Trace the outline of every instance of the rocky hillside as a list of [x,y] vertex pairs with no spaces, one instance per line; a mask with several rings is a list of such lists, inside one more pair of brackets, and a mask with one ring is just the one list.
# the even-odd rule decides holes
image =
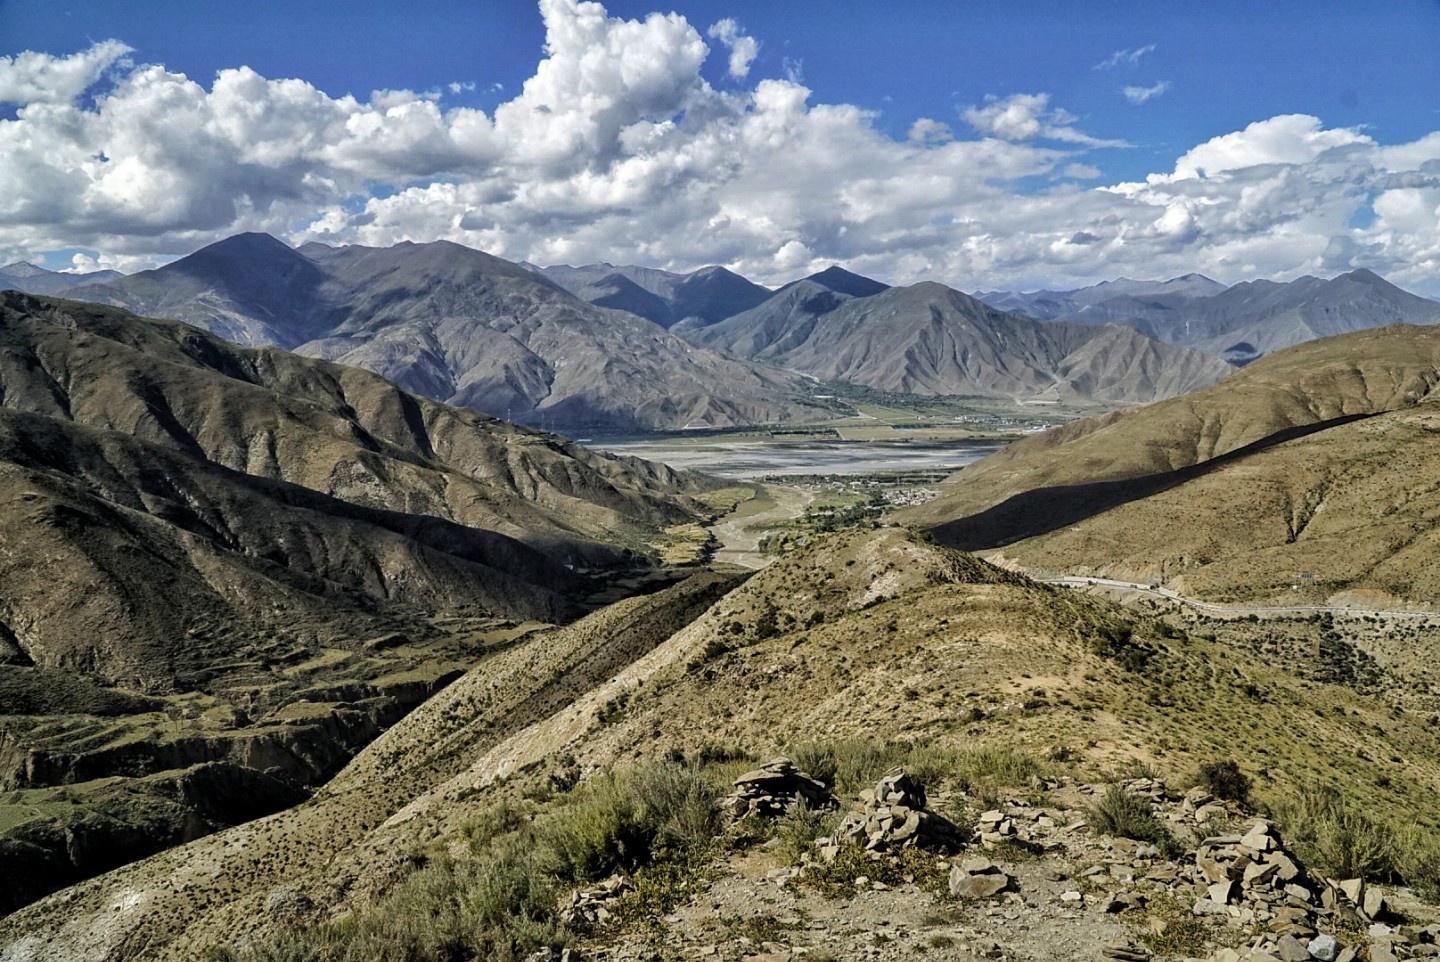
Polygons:
[[[110,681],[141,679],[109,665],[116,653],[94,654],[96,623],[82,622],[86,611],[103,620],[112,650],[123,639],[170,649],[202,607],[213,605],[244,619],[261,610],[281,625],[292,618],[281,598],[326,607],[335,595],[445,607],[475,603],[507,617],[560,617],[573,580],[564,566],[617,561],[639,549],[663,526],[694,520],[701,506],[675,494],[676,476],[661,468],[617,460],[468,411],[416,399],[371,374],[271,350],[241,349],[183,324],[149,321],[110,309],[6,295],[0,375],[4,461],[16,509],[4,514],[22,551],[11,551],[2,619],[33,662],[98,670]],[[171,605],[124,604],[155,581],[177,585]],[[128,659],[165,678],[164,659]]]
[[1285,283],[1261,280],[1241,283],[1228,288],[1200,275],[1188,275],[1163,282],[1113,281],[1075,291],[1034,293],[998,292],[980,295],[981,299],[1001,309],[1021,312],[1041,319],[1090,324],[1115,323],[1133,326],[1167,343],[1190,345],[1240,365],[1263,355],[1304,341],[1398,323],[1421,324],[1440,323],[1440,305],[1402,290],[1363,268],[1328,279],[1307,276]]
[[1192,349],[1172,347],[1123,326],[1046,325],[1020,315],[1004,313],[940,284],[923,283],[903,288],[862,288],[851,284],[825,283],[822,277],[789,285],[759,307],[703,328],[681,327],[681,332],[697,343],[827,380],[842,381],[887,391],[928,395],[969,395],[1031,401],[1089,401],[1109,404],[1151,401],[1211,385],[1229,374],[1231,367]]
[[[1182,957],[1259,943],[1278,953],[1394,943],[1399,953],[1430,938],[1395,914],[1424,912],[1409,892],[1371,888],[1376,882],[1427,883],[1421,836],[1440,820],[1436,737],[1423,718],[1339,685],[1302,680],[1273,662],[1106,603],[1031,582],[893,529],[836,535],[791,553],[741,584],[709,575],[489,654],[474,669],[376,741],[308,804],[217,834],[66,890],[0,920],[0,959],[121,959],[359,957],[377,951],[412,959],[556,957],[564,947],[605,958],[790,956],[803,950],[837,959],[1113,958]],[[1382,861],[1347,864],[1324,820],[1334,816],[1392,846]],[[1163,785],[1227,754],[1241,761],[1184,796]],[[1276,828],[1254,825],[1252,805],[1268,805]],[[771,822],[799,793],[815,804]]]
[[668,328],[683,322],[702,325],[713,323],[756,306],[771,296],[770,290],[721,267],[708,267],[686,274],[678,274],[650,268],[600,264],[575,267],[561,265],[533,269],[569,292],[594,305],[628,311]]
[[1106,573],[1129,580],[1158,581],[1214,599],[1302,598],[1291,586],[1301,582],[1306,602],[1370,591],[1378,599],[1373,607],[1431,598],[1438,552],[1428,491],[1440,469],[1434,458],[1435,388],[1440,382],[1440,329],[1398,326],[1307,343],[1265,358],[1211,389],[1131,411],[1086,419],[1011,445],[956,474],[938,499],[906,513],[906,521],[932,527],[942,540],[971,549],[1005,546],[1006,558],[1049,570]]
[[298,252],[267,235],[245,234],[219,242],[165,267],[84,289],[87,298],[147,315],[179,319],[243,344],[276,345],[298,353],[367,369],[416,394],[518,421],[578,433],[740,424],[824,418],[832,413],[824,404],[807,400],[809,388],[795,376],[739,362],[695,348],[635,314],[592,306],[521,266],[452,243],[402,244],[386,249],[308,245]]
[[111,270],[104,270],[82,273],[70,273],[51,271],[26,262],[17,262],[0,267],[0,290],[9,289],[32,294],[60,294],[85,284],[114,280],[124,277],[121,273]]
[[459,674],[479,645],[510,641],[523,625],[572,620],[589,588],[585,572],[651,566],[665,528],[701,521],[709,510],[687,495],[707,482],[635,460],[613,458],[479,414],[417,398],[369,373],[270,349],[240,348],[184,324],[142,319],[116,309],[10,293],[0,295],[0,692],[0,862],[15,864],[26,885],[5,886],[0,912],[66,883],[302,799],[374,737]]

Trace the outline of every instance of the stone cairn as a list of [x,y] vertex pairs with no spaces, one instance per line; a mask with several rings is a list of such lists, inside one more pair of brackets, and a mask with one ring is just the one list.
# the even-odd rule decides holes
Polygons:
[[721,809],[737,820],[752,816],[768,819],[779,819],[792,808],[802,802],[812,810],[835,807],[838,803],[833,795],[823,783],[800,770],[786,757],[774,760],[753,771],[743,774],[734,781],[734,790],[720,802]]
[[952,822],[926,809],[927,800],[923,785],[915,777],[898,770],[893,770],[877,782],[875,788],[862,791],[857,805],[847,814],[834,835],[817,840],[817,850],[822,858],[832,861],[844,843],[854,843],[869,852],[878,853],[899,848],[916,847],[935,852],[956,852],[965,844],[965,836]]
[[1238,962],[1244,958],[1258,962],[1349,962],[1359,956],[1354,947],[1346,947],[1324,929],[1368,930],[1371,938],[1369,956],[1374,961],[1397,958],[1396,951],[1406,940],[1386,923],[1393,919],[1383,892],[1360,879],[1332,880],[1309,873],[1297,858],[1286,850],[1276,829],[1264,820],[1256,821],[1244,834],[1205,838],[1197,850],[1190,880],[1197,898],[1192,909],[1196,915],[1225,916],[1260,933],[1248,955],[1227,948],[1215,956],[1216,962]]

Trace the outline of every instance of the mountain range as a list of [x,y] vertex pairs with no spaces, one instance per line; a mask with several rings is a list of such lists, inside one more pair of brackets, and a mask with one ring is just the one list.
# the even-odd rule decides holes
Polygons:
[[835,268],[786,286],[759,306],[708,326],[686,322],[673,329],[698,344],[804,373],[825,381],[839,381],[894,392],[928,395],[962,395],[1073,402],[1130,403],[1151,401],[1210,385],[1230,374],[1231,366],[1193,349],[1163,344],[1130,327],[1041,323],[1023,315],[1001,312],[955,290],[929,282],[894,289]]
[[976,299],[931,282],[896,289],[835,266],[772,291],[718,266],[685,274],[612,264],[541,267],[510,262],[446,242],[379,249],[309,244],[297,251],[264,234],[234,236],[161,268],[130,276],[58,274],[23,264],[8,268],[17,287],[76,286],[86,299],[195,323],[238,343],[267,344],[370,369],[419,394],[529,423],[582,433],[824,420],[847,412],[839,401],[815,397],[815,380],[846,383],[890,392],[1105,404],[1149,403],[1212,384],[1238,365],[1293,343],[1387,324],[1440,322],[1440,304],[1409,294],[1364,269],[1330,278],[1224,285],[1196,273],[1164,281],[1114,280],[1073,291],[985,292]]
[[1327,279],[1306,276],[1287,283],[1260,280],[1240,283],[1228,288],[1202,275],[1191,274],[1163,282],[1119,280],[1073,291],[1007,292],[981,293],[978,297],[999,309],[1019,311],[1047,321],[1127,324],[1168,343],[1190,345],[1240,365],[1270,352],[1317,338],[1397,323],[1440,324],[1440,304],[1404,291],[1370,271],[1359,269]]
[[305,355],[366,368],[417,394],[532,424],[564,428],[574,433],[814,420],[834,415],[833,403],[813,401],[803,378],[698,349],[633,313],[592,306],[518,265],[452,243],[402,244],[389,248],[307,246],[297,251],[267,235],[247,234],[229,238],[161,268],[85,289],[85,297],[150,316],[168,317],[201,326],[237,343],[275,345]]
[[267,235],[247,234],[221,241],[161,268],[82,288],[87,299],[196,324],[238,343],[270,345],[375,371],[408,391],[527,423],[585,433],[827,420],[850,410],[830,397],[817,397],[817,381],[838,381],[890,391],[1100,404],[1146,402],[1209,384],[1230,369],[1191,350],[1171,347],[1124,327],[1044,326],[1019,315],[1003,314],[936,283],[897,289],[834,267],[771,292],[719,267],[682,275],[634,267],[529,268],[447,242],[378,248],[307,245],[296,251]]
[[[0,293],[0,956],[0,960],[530,959],[585,956],[732,958],[757,954],[883,960],[1074,956],[1139,959],[1275,946],[1332,930],[1376,956],[1397,929],[1359,925],[1395,901],[1416,944],[1435,915],[1416,895],[1440,892],[1437,692],[1397,672],[1404,659],[1433,662],[1433,627],[1337,616],[1212,619],[1115,603],[1031,580],[1008,565],[1156,581],[1223,602],[1419,605],[1439,591],[1440,326],[1390,325],[1279,349],[1200,391],[1065,424],[967,467],[901,522],[812,537],[759,572],[697,571],[678,583],[580,615],[590,572],[649,568],[667,531],[708,522],[713,480],[617,457],[403,390],[368,371],[100,304]],[[292,249],[252,234],[103,288],[257,341],[286,335],[309,353],[386,365],[452,397],[491,374],[497,328],[533,355],[569,359],[643,378],[632,339],[650,336],[657,380],[686,352],[714,376],[782,377],[688,344],[649,319],[587,304],[527,269],[452,245]],[[1174,393],[1229,366],[1122,325],[1037,322],[933,283],[893,288],[833,268],[784,287],[728,319],[685,314],[671,328],[819,376],[938,394],[953,385],[1019,399],[1137,399]],[[781,756],[838,807],[740,815],[743,790],[783,770]],[[1265,831],[1229,834],[1258,809]],[[546,399],[569,384],[553,364]],[[973,898],[971,871],[997,886]]]
[[0,267],[0,290],[10,289],[33,294],[57,294],[66,292],[82,285],[119,279],[126,275],[113,270],[104,270],[82,273],[70,273],[50,271],[27,262],[17,262]]

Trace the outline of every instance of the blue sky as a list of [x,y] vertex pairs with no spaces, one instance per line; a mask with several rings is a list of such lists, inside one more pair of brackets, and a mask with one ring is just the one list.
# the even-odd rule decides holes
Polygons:
[[[660,4],[615,0],[600,8],[564,0],[214,3],[0,0],[0,144],[32,149],[1,154],[0,255],[127,269],[166,259],[239,229],[267,229],[287,239],[378,243],[448,237],[516,259],[633,262],[686,270],[716,260],[771,282],[835,260],[895,282],[929,277],[964,287],[1065,286],[1121,274],[1205,271],[1227,281],[1370,266],[1413,288],[1439,293],[1440,144],[1425,139],[1440,128],[1440,2],[1353,3],[872,3],[782,4],[721,0]],[[324,136],[290,150],[308,116]]]

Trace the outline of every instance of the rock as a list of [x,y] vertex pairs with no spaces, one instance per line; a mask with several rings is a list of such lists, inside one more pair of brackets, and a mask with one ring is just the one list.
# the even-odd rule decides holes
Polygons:
[[1149,901],[1148,897],[1140,893],[1131,891],[1126,891],[1115,894],[1104,906],[1103,910],[1109,914],[1116,914],[1143,907]]
[[779,818],[802,801],[811,809],[833,808],[837,804],[834,797],[824,784],[796,768],[790,760],[782,757],[774,760],[753,771],[745,773],[735,780],[733,791],[721,801],[721,808],[737,820],[753,815],[769,819]]
[[1386,940],[1372,940],[1369,947],[1369,956],[1370,962],[1399,962],[1392,943]]
[[1208,887],[1208,896],[1211,901],[1223,906],[1229,904],[1235,887],[1235,883],[1230,881],[1214,883]]
[[1283,936],[1277,941],[1275,953],[1282,962],[1310,962],[1311,957],[1308,949],[1293,936],[1288,934]]
[[1364,881],[1358,877],[1340,882],[1338,888],[1350,901],[1356,905],[1362,904],[1365,887]]
[[613,916],[607,904],[632,889],[633,885],[627,877],[617,873],[595,887],[576,891],[572,894],[570,902],[560,909],[560,916],[567,923],[581,927],[601,925]]
[[1311,957],[1319,962],[1336,962],[1340,952],[1340,944],[1334,936],[1327,934],[1322,934],[1308,942],[1307,949]]
[[1382,891],[1376,887],[1369,887],[1365,892],[1361,904],[1363,914],[1372,920],[1382,919],[1386,911],[1386,900]]
[[1153,955],[1145,948],[1133,945],[1132,943],[1115,941],[1108,944],[1100,952],[1100,959],[1118,960],[1118,962],[1149,962]]
[[983,859],[971,858],[952,868],[949,880],[949,892],[955,897],[968,900],[990,898],[1013,887],[1014,880],[995,865]]

